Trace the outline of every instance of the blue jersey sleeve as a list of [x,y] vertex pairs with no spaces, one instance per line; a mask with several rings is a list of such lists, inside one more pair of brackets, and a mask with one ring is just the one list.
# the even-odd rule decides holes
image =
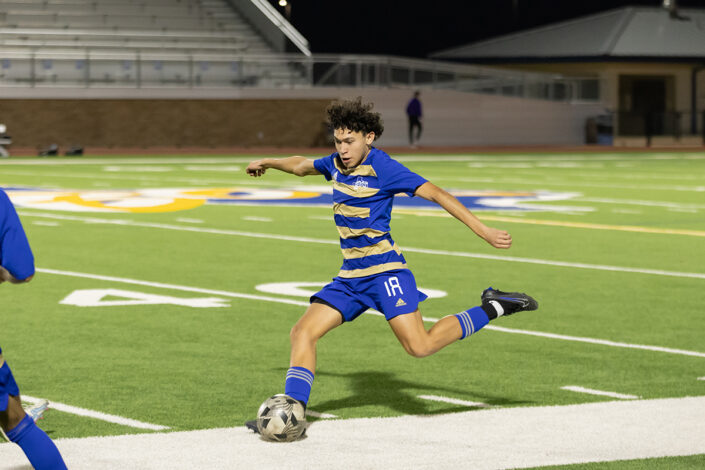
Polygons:
[[314,168],[318,171],[324,176],[327,181],[331,180],[334,167],[334,159],[337,154],[332,154],[332,155],[314,160]]
[[17,280],[24,280],[31,276],[35,273],[34,262],[34,258],[25,233],[14,207],[5,192],[0,189],[0,264],[12,274]]
[[381,183],[382,189],[392,194],[403,193],[413,196],[416,189],[428,180],[413,172],[400,163],[390,158],[383,166]]

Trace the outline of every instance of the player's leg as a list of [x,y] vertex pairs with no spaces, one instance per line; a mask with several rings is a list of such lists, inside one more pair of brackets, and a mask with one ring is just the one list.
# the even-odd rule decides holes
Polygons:
[[455,316],[447,316],[438,321],[430,330],[426,331],[419,309],[411,313],[399,315],[389,320],[389,324],[399,341],[407,352],[414,357],[425,357],[433,354],[444,347],[460,339],[463,333],[460,323]]
[[426,330],[422,317],[418,309],[418,303],[427,297],[417,289],[413,274],[408,270],[399,270],[375,277],[375,301],[385,316],[399,341],[408,353],[416,357],[425,357],[460,339],[464,339],[484,327],[491,320],[503,315],[509,315],[524,310],[536,310],[539,304],[528,295],[521,293],[508,293],[488,288],[481,295],[482,304],[454,315],[447,316],[438,321],[430,330]]
[[340,312],[328,304],[314,301],[308,308],[303,316],[299,319],[290,332],[291,350],[290,366],[305,367],[310,370],[315,370],[316,362],[316,342],[329,331],[342,324],[343,319]]
[[422,132],[422,123],[421,121],[417,116],[416,121],[417,130],[416,141],[418,142],[420,139]]
[[31,416],[27,415],[22,408],[18,388],[9,368],[0,355],[0,425],[10,441],[20,446],[32,465],[37,470],[65,470],[66,466],[58,450],[53,442],[35,423]]
[[508,315],[526,310],[534,310],[538,309],[538,303],[528,295],[515,292],[509,293],[488,288],[481,294],[482,304],[454,315],[447,316],[438,321],[430,330],[426,330],[419,310],[406,314],[396,316],[388,320],[392,329],[402,345],[408,353],[415,357],[424,357],[432,354],[457,340],[465,338],[477,332],[485,326],[492,320],[504,315]]
[[414,118],[410,116],[409,115],[408,120],[409,144],[413,146],[414,141],[413,140],[414,120]]
[[314,378],[316,363],[316,345],[319,339],[329,331],[342,324],[343,318],[340,312],[328,304],[314,300],[305,313],[293,327],[290,334],[291,347],[290,366],[286,376],[285,393],[307,405]]

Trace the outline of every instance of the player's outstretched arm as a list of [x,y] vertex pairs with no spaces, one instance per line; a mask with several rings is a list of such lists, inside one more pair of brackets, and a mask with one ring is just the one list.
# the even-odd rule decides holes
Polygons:
[[454,197],[446,191],[430,182],[427,182],[417,188],[415,195],[419,196],[425,199],[438,204],[442,207],[450,214],[465,224],[476,234],[482,238],[495,248],[504,249],[510,248],[512,243],[511,235],[505,231],[486,226],[469,210]]
[[292,156],[287,158],[275,159],[268,158],[254,161],[249,164],[246,170],[247,174],[254,177],[259,177],[264,175],[267,169],[271,168],[299,176],[315,175],[320,174],[313,165],[313,160],[302,156]]

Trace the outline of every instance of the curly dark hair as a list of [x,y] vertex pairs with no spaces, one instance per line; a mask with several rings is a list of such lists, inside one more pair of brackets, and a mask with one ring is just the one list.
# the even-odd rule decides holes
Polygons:
[[383,134],[384,126],[380,114],[376,112],[372,112],[373,103],[363,103],[361,96],[354,100],[335,101],[330,104],[326,110],[327,116],[327,123],[331,130],[340,129],[348,129],[354,132],[361,132],[365,134],[371,132],[375,132],[375,140]]

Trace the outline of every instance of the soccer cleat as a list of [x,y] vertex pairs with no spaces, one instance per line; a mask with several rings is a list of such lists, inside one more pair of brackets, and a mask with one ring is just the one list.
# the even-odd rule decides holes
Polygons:
[[483,291],[481,297],[483,308],[492,306],[497,313],[497,316],[510,315],[522,311],[532,311],[538,309],[538,302],[527,294],[516,292],[506,292],[495,290],[491,286]]
[[[43,413],[47,410],[49,406],[49,402],[45,399],[34,405],[23,408],[26,414],[32,418],[34,422],[38,421],[39,419],[43,419]],[[0,443],[3,439],[7,442],[11,442],[5,433],[1,427],[0,429]]]
[[43,419],[44,412],[48,409],[49,405],[48,400],[41,400],[41,401],[31,406],[24,408],[25,413],[28,415],[36,422],[40,419]]
[[259,434],[259,431],[257,425],[257,420],[249,420],[251,421],[246,421],[245,424],[246,428],[251,430],[255,432],[253,433]]

